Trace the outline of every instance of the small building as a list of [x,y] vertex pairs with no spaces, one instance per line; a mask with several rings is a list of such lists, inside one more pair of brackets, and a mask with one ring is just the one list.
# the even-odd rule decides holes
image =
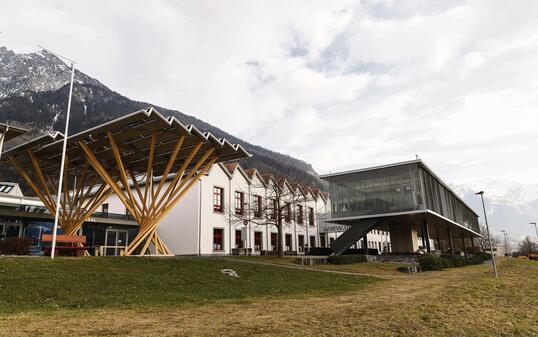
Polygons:
[[420,159],[399,163],[325,175],[321,177],[329,182],[332,205],[329,222],[348,226],[347,230],[340,235],[330,246],[337,254],[354,245],[369,232],[373,230],[390,233],[391,250],[395,253],[410,253],[422,250],[428,252],[435,250],[457,253],[464,253],[475,246],[473,238],[480,236],[479,232],[478,215],[460,198]]

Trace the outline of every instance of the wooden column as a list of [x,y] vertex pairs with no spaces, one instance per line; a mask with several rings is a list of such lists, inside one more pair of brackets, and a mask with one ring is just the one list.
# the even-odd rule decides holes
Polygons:
[[[84,142],[78,142],[85,154],[88,161],[99,174],[115,192],[139,225],[138,233],[125,250],[123,255],[174,255],[157,233],[158,224],[174,207],[196,182],[198,176],[205,174],[218,158],[214,153],[214,148],[207,149],[203,153],[199,153],[204,143],[202,140],[194,146],[177,170],[171,172],[186,137],[182,135],[177,141],[156,189],[154,185],[154,173],[153,169],[156,141],[156,132],[152,133],[147,166],[146,170],[137,175],[123,161],[120,150],[112,133],[108,132],[108,138],[115,159],[117,172],[111,172],[110,168],[105,168],[89,147]],[[202,154],[199,160],[193,161],[197,154]],[[168,186],[164,186],[168,180]],[[142,186],[141,181],[145,182]]]
[[448,237],[450,250],[452,255],[453,254],[455,253],[454,251],[454,247],[452,237],[452,233],[450,228],[447,228]]

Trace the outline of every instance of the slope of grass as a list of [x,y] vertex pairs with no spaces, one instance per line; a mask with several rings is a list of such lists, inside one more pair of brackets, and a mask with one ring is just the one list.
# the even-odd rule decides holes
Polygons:
[[[12,258],[2,257],[0,261],[0,314],[38,310],[81,309],[156,306],[170,306],[188,303],[209,303],[221,300],[246,301],[261,297],[280,297],[289,295],[324,294],[358,289],[367,284],[374,282],[374,278],[339,275],[329,275],[306,271],[284,269],[269,266],[247,265],[218,259],[178,258],[59,258],[54,261],[46,258]],[[220,269],[231,268],[237,271],[240,276],[236,278],[223,274]]]

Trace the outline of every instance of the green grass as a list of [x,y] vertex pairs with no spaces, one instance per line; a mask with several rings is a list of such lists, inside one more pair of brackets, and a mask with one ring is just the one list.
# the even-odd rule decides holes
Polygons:
[[[192,303],[206,303],[225,300],[236,301],[249,301],[255,298],[268,297],[284,297],[291,294],[295,296],[318,294],[333,294],[358,289],[377,280],[375,278],[328,274],[314,272],[232,262],[220,259],[180,258],[59,258],[54,261],[46,258],[16,258],[2,257],[0,261],[0,314],[23,312],[78,308],[82,309],[103,308],[135,308],[147,306],[171,306]],[[237,271],[241,277],[236,278],[221,274],[220,269],[231,268]]]

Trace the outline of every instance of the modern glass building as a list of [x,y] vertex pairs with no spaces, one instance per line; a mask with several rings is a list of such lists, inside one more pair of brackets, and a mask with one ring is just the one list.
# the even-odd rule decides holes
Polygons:
[[[369,224],[375,228],[387,229],[391,231],[391,238],[394,250],[414,251],[420,248],[430,251],[433,245],[435,249],[467,251],[467,245],[474,246],[473,237],[479,236],[478,215],[460,198],[421,160],[412,161],[326,175],[321,177],[329,182],[332,204],[331,222],[354,226],[361,225],[367,228],[366,220],[370,219]],[[400,242],[396,236],[401,231],[408,239],[408,243]],[[458,246],[454,243],[456,234],[462,241]],[[440,241],[448,241],[445,245]],[[418,243],[423,243],[421,248]]]

